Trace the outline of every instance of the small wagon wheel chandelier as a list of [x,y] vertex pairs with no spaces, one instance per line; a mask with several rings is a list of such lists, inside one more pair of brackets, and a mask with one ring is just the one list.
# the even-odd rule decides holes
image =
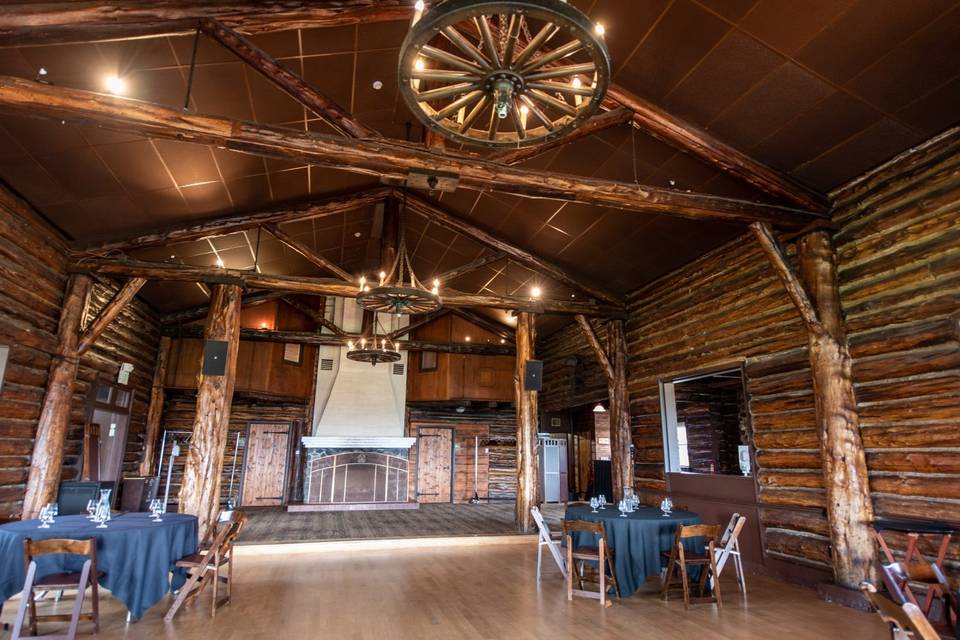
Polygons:
[[[401,216],[401,222],[397,255],[389,273],[383,271],[379,275],[379,285],[373,286],[362,276],[360,280],[360,289],[356,298],[358,304],[365,309],[377,312],[409,315],[431,313],[440,309],[442,304],[439,294],[439,280],[434,280],[430,289],[424,286],[414,272],[405,241],[405,237]],[[401,215],[406,208],[405,203]]]
[[601,24],[593,25],[583,13],[563,0],[447,0],[424,12],[422,1],[418,2],[412,25],[401,48],[399,63],[400,89],[408,106],[423,124],[443,136],[460,142],[494,148],[529,146],[560,137],[583,122],[598,110],[609,86],[610,64]]
[[377,330],[379,322],[375,313],[371,338],[368,342],[367,337],[362,337],[358,342],[348,341],[346,357],[350,360],[369,363],[374,366],[381,362],[392,363],[399,361],[401,357],[396,344],[385,335],[378,337]]

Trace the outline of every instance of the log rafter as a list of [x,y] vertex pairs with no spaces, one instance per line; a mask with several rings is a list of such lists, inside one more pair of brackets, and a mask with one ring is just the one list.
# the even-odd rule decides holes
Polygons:
[[748,222],[759,221],[786,227],[802,227],[823,214],[790,208],[603,179],[562,174],[505,166],[494,162],[443,156],[388,140],[352,139],[287,129],[217,116],[190,114],[159,105],[85,91],[56,87],[4,75],[0,80],[0,110],[41,118],[100,125],[115,130],[130,131],[159,138],[219,146],[260,156],[293,160],[320,166],[328,166],[390,179],[404,179],[413,171],[457,174],[461,186],[472,189],[490,189],[527,197],[572,201],[627,211],[676,215],[693,219]]
[[146,282],[146,278],[134,277],[129,279],[107,304],[90,324],[86,330],[81,333],[77,346],[78,355],[82,355],[90,349],[97,339],[110,324],[133,299]]
[[335,335],[343,337],[347,335],[345,331],[339,327],[333,322],[324,317],[320,312],[302,303],[298,300],[290,296],[283,296],[282,301],[307,316],[315,323],[329,330]]

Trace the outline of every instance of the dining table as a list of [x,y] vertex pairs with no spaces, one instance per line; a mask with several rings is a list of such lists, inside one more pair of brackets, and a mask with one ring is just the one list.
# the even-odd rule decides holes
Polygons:
[[[565,518],[569,520],[583,520],[603,523],[607,540],[614,553],[614,567],[621,596],[625,597],[635,593],[651,576],[659,576],[667,561],[662,554],[670,551],[679,525],[700,524],[700,517],[692,512],[675,510],[666,515],[658,508],[640,507],[622,517],[616,506],[607,504],[603,509],[592,510],[589,505],[572,505],[566,509]],[[702,540],[692,539],[684,544],[692,551],[702,552]],[[597,544],[580,538],[591,534],[578,533],[574,544]]]
[[[169,592],[184,585],[186,574],[174,566],[178,560],[198,550],[198,524],[195,515],[165,513],[157,523],[149,513],[132,512],[114,516],[103,529],[85,515],[56,516],[49,528],[41,528],[39,520],[18,521],[0,526],[0,603],[23,590],[25,579],[24,540],[28,538],[35,540],[56,538],[77,539],[96,538],[96,568],[101,575],[98,582],[124,604],[132,617],[138,619]],[[79,572],[85,559],[81,556],[62,555],[36,557],[38,577],[61,572]]]

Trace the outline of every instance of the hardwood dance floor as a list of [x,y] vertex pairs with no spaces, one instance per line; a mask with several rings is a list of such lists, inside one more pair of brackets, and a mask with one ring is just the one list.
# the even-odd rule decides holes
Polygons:
[[[865,640],[889,637],[879,617],[820,602],[812,591],[757,577],[748,577],[749,598],[744,600],[731,584],[726,588],[725,607],[718,612],[713,605],[696,605],[687,613],[681,601],[663,602],[653,593],[639,593],[603,611],[596,601],[578,599],[568,603],[560,574],[550,563],[539,589],[535,577],[536,553],[534,544],[502,545],[348,552],[294,553],[238,557],[234,601],[209,619],[209,594],[179,614],[172,625],[163,624],[167,601],[149,611],[139,623],[125,625],[123,606],[107,595],[102,601],[100,638],[154,639],[327,638],[388,640],[433,639],[483,639],[602,638],[612,640],[663,640],[828,639]],[[15,601],[4,606],[3,619],[10,622],[15,612]],[[80,637],[91,637],[92,625],[83,622]],[[70,606],[69,597],[58,606],[63,610]]]

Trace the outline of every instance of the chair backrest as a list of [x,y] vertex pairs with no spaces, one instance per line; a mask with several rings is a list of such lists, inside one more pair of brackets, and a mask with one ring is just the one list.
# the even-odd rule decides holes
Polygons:
[[715,543],[719,540],[721,532],[721,526],[718,524],[697,524],[693,525],[679,525],[677,533],[677,541],[692,538],[704,538],[706,543]]
[[546,540],[550,540],[550,531],[538,507],[534,505],[531,509],[531,513],[538,528],[541,538]]
[[951,590],[948,582],[942,571],[937,565],[925,562],[910,562],[906,563],[880,564],[881,577],[886,588],[895,602],[900,605],[911,602],[907,592],[909,582],[916,582],[931,585],[939,585],[946,594],[950,594]]
[[598,522],[579,520],[571,520],[563,519],[562,526],[564,535],[575,532],[587,533],[599,536],[605,538],[605,528],[602,522]]
[[720,546],[726,545],[736,526],[738,521],[741,516],[738,512],[734,512],[731,517],[726,527],[720,540]]
[[730,523],[720,540],[720,546],[715,551],[718,575],[722,571],[728,559],[735,549],[739,554],[739,546],[738,542],[739,536],[746,522],[746,517],[738,514],[734,514],[735,520],[732,518]]
[[27,564],[33,558],[38,556],[60,554],[78,555],[82,556],[95,557],[96,547],[96,540],[92,538],[83,540],[69,539],[51,539],[33,540],[27,537],[24,541],[24,554]]
[[915,637],[924,640],[940,640],[940,636],[917,605],[908,602],[902,605],[902,609],[909,619],[912,631]]

